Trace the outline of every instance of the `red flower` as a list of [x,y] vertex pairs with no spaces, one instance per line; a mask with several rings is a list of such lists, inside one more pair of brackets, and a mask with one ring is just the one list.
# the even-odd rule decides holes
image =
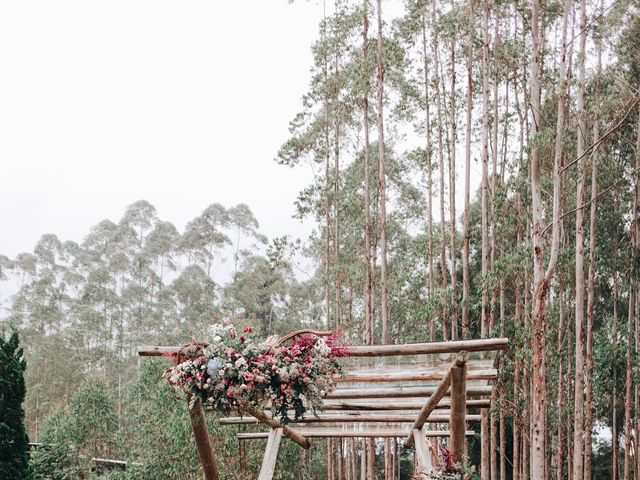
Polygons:
[[254,332],[254,328],[250,326],[248,326],[244,328],[244,333],[248,333],[249,334]]

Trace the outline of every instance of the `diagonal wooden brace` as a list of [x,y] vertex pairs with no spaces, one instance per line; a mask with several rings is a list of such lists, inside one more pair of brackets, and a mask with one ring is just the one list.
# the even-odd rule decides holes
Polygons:
[[205,480],[218,480],[219,478],[214,456],[212,450],[205,420],[204,411],[200,398],[193,399],[188,395],[188,410],[192,428],[199,457],[203,468]]
[[284,435],[292,440],[305,449],[309,449],[311,445],[308,439],[303,436],[303,435],[287,426],[282,425],[277,421],[270,417],[262,411],[248,406],[243,406],[242,410],[254,417],[262,423],[274,429],[282,429]]
[[[427,403],[422,409],[414,424],[413,430],[421,430],[429,416],[437,406],[441,399],[445,396],[449,389],[451,384],[452,369],[456,367],[461,367],[466,364],[468,357],[468,352],[459,352],[456,357],[449,370],[434,393],[432,394]],[[415,439],[414,435],[411,432],[404,441],[404,447],[409,448],[413,446]]]
[[274,472],[280,443],[283,432],[283,428],[278,428],[276,429],[272,429],[269,435],[261,469],[259,475],[258,480],[272,480]]

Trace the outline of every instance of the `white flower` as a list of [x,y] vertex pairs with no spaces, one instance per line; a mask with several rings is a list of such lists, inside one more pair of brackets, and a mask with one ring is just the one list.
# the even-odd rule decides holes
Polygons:
[[331,351],[330,347],[329,347],[323,339],[319,339],[316,343],[314,347],[314,348],[318,354],[325,357],[330,355]]
[[241,357],[235,361],[235,366],[236,368],[240,368],[242,366],[246,366],[247,364],[246,360],[245,359]]

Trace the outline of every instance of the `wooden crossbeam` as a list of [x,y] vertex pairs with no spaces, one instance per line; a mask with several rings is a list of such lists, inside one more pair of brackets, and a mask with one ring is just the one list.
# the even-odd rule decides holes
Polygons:
[[[451,383],[451,368],[448,373],[442,381],[435,392],[421,410],[419,415],[415,422],[413,430],[421,430],[430,414],[438,405],[440,401],[448,391]],[[459,352],[452,365],[452,368],[464,366],[467,360],[468,356],[467,352]],[[413,446],[415,439],[412,431],[406,438],[404,444],[405,449]]]
[[[409,414],[400,415],[388,414],[379,414],[353,413],[348,415],[342,414],[333,415],[329,414],[320,414],[317,416],[307,416],[291,423],[301,423],[383,423],[413,423],[416,417],[415,413],[411,415]],[[217,421],[222,425],[252,425],[261,423],[257,418],[248,417],[233,417],[221,418]],[[431,423],[447,423],[451,420],[449,415],[430,415],[426,422]],[[469,422],[481,420],[481,415],[466,415],[465,420]]]
[[[373,389],[369,388],[357,389],[341,389],[339,388],[334,391],[327,394],[326,399],[362,399],[385,398],[429,397],[437,391],[438,386],[416,387],[402,387],[380,388]],[[474,385],[467,388],[466,392],[468,396],[474,396],[491,395],[493,387],[489,385],[478,386]]]
[[452,353],[456,353],[461,351],[472,352],[494,351],[505,350],[509,342],[508,338],[496,338],[492,339],[465,340],[442,342],[423,343],[388,345],[371,345],[349,346],[345,348],[345,355],[351,357],[373,357],[396,356],[429,354]]
[[[346,372],[345,377],[336,380],[338,384],[349,383],[390,383],[392,382],[400,384],[408,382],[433,381],[441,381],[447,374],[447,370],[422,370],[417,368],[413,371],[386,371],[382,370],[374,371],[351,370]],[[489,368],[491,369],[472,370],[468,370],[467,375],[467,380],[483,380],[488,381],[497,379],[497,369]]]
[[[386,403],[374,402],[372,398],[369,402],[353,402],[329,400],[324,403],[323,410],[327,411],[342,410],[366,411],[389,410],[420,410],[425,406],[424,401],[418,402],[401,402],[397,401]],[[467,408],[490,408],[490,399],[473,399],[467,401]],[[451,404],[449,399],[443,399],[436,403],[434,408],[439,409],[449,409]]]
[[[402,438],[406,436],[408,431],[407,429],[393,430],[376,430],[334,429],[325,428],[316,430],[304,429],[304,434],[306,438]],[[236,434],[236,438],[240,440],[247,440],[268,438],[270,432],[255,432],[251,433],[240,433]],[[449,437],[450,431],[433,431],[425,431],[425,437]],[[475,431],[467,431],[466,436],[475,436]]]
[[[495,351],[506,350],[509,341],[508,338],[494,338],[490,339],[462,340],[457,341],[424,343],[403,344],[393,345],[369,345],[349,346],[345,347],[345,355],[349,357],[375,357],[398,356],[430,354],[452,353],[456,353],[460,351],[475,352]],[[173,346],[142,346],[137,349],[140,356],[160,356],[178,353],[181,347]]]

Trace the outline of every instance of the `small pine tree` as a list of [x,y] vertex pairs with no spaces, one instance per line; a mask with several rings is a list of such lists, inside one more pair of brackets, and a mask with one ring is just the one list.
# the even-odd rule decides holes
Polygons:
[[6,339],[4,333],[0,335],[0,480],[7,480],[26,479],[30,478],[28,451],[28,438],[24,423],[24,411],[23,406],[26,390],[24,376],[26,368],[26,362],[23,355],[23,350],[20,346],[18,334],[14,329]]

